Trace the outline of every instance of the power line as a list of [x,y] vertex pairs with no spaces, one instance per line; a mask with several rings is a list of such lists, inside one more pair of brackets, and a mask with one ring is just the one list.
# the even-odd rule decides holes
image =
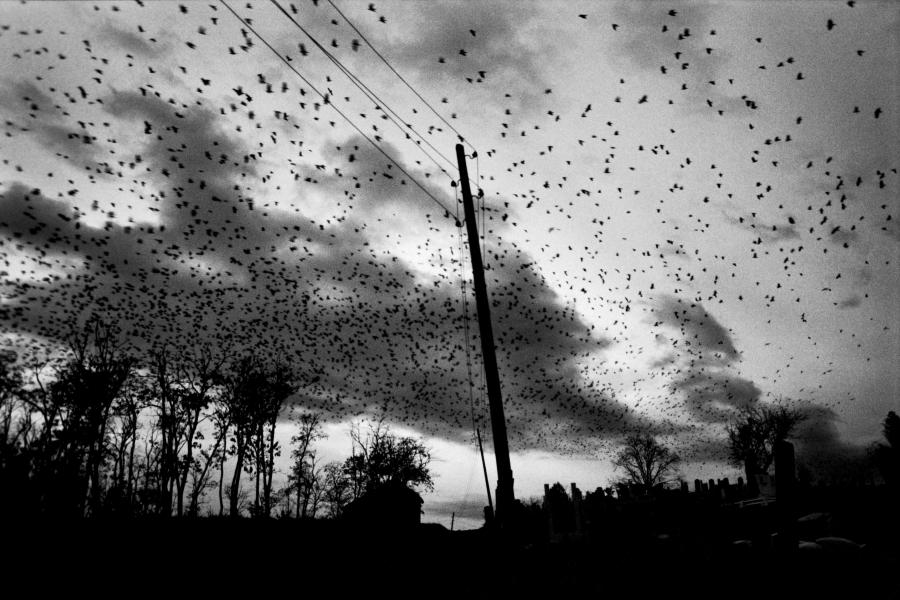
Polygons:
[[[405,127],[412,131],[423,142],[445,161],[456,169],[455,164],[435,147],[410,124],[403,122],[402,117],[385,102],[326,48],[306,29],[298,22],[275,0],[270,1],[320,50],[349,78],[354,85],[376,105],[376,109],[380,109],[390,121],[402,131]],[[429,154],[416,142],[417,146],[438,168],[444,174],[453,179],[451,175]],[[382,104],[392,114],[388,115],[385,110],[380,108]],[[412,139],[407,132],[407,138]]]
[[470,143],[420,94],[390,63],[368,40],[359,30],[334,3],[332,0],[328,0],[329,3],[338,13],[351,27],[369,47],[388,67],[440,120],[444,123],[455,133],[461,142],[466,144],[475,152],[474,146]]
[[225,7],[233,14],[235,18],[265,44],[282,62],[323,99],[324,104],[328,104],[342,117],[362,136],[393,164],[435,203],[445,211],[445,215],[449,218],[451,214],[448,208],[411,175],[392,157],[364,132],[320,91],[305,77],[277,50],[245,20],[236,13],[225,0],[220,0]]
[[[402,118],[388,103],[384,101],[325,47],[306,29],[298,22],[275,0],[270,0],[273,4],[329,58],[351,81],[365,95],[375,104],[376,109],[380,110],[392,123],[406,135],[407,139],[414,139],[404,131],[404,127],[409,129],[423,142],[454,169],[458,171],[458,166],[441,152],[410,124],[405,122]],[[436,165],[438,169],[452,180],[453,178],[428,152],[421,148],[419,141],[413,140],[421,151]],[[480,175],[477,175],[478,181],[469,181],[480,190]],[[478,155],[473,146],[466,142],[473,150],[472,157],[478,161]],[[384,105],[390,115],[379,105]]]
[[[380,110],[392,123],[406,135],[407,139],[412,139],[410,135],[404,131],[403,127],[407,128],[417,135],[421,140],[439,156],[458,171],[458,166],[436,148],[420,133],[410,124],[406,123],[400,115],[395,111],[325,47],[287,11],[275,0],[270,0],[289,20],[347,76],[355,86],[375,104],[376,109]],[[416,95],[443,121],[472,149],[472,156],[476,161],[476,181],[469,180],[479,191],[479,197],[483,197],[483,193],[480,183],[479,157],[477,152],[472,144],[464,140],[460,134],[425,100],[406,81],[378,52],[366,39],[367,44]],[[418,141],[414,140],[421,151],[437,166],[440,171],[452,179],[450,175],[428,152],[421,148]],[[360,36],[364,37],[337,7],[332,5]],[[389,115],[380,105],[384,105],[393,116]]]

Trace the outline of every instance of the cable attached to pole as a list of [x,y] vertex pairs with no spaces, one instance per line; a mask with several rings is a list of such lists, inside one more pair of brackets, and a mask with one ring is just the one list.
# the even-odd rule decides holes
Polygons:
[[444,205],[416,179],[409,174],[400,164],[365,133],[304,76],[277,50],[243,18],[235,12],[225,0],[220,0],[225,7],[233,14],[235,18],[267,46],[282,62],[323,99],[323,103],[329,105],[361,135],[392,163],[429,198],[441,208],[448,219],[452,216],[448,208]]

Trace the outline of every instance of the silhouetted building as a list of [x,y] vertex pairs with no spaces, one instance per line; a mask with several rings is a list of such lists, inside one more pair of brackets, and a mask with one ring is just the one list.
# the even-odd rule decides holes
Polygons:
[[414,527],[421,523],[423,499],[418,493],[401,483],[388,483],[362,496],[348,505],[343,514],[345,520],[359,524],[383,527]]

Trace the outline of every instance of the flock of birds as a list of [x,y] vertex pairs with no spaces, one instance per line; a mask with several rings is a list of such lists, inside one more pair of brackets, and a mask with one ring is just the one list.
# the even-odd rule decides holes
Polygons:
[[[287,358],[318,378],[294,400],[335,419],[375,412],[431,434],[466,440],[475,421],[488,430],[466,242],[453,214],[429,204],[407,175],[369,143],[398,149],[412,138],[393,134],[386,105],[339,91],[339,73],[322,74],[321,96],[277,61],[251,28],[270,25],[281,16],[265,3],[235,5],[240,23],[220,4],[137,4],[92,5],[106,22],[132,25],[95,27],[97,39],[74,40],[66,31],[37,26],[0,17],[0,48],[11,69],[0,101],[3,114],[0,195],[4,279],[1,312],[4,331],[39,348],[54,348],[74,324],[93,314],[115,323],[134,346],[211,344],[225,352],[251,351]],[[606,99],[586,98],[574,109],[556,105],[554,86],[527,91],[528,98],[492,87],[491,78],[504,67],[478,62],[485,33],[476,21],[453,37],[473,42],[427,58],[435,78],[464,60],[469,70],[436,106],[452,122],[451,92],[472,86],[504,107],[492,148],[476,152],[478,185],[484,187],[480,217],[511,447],[577,454],[596,450],[637,428],[680,439],[685,453],[701,456],[715,437],[706,425],[725,421],[731,408],[760,398],[760,388],[741,376],[733,334],[708,312],[723,303],[821,305],[801,287],[808,255],[852,254],[863,228],[895,240],[896,166],[848,176],[832,168],[832,157],[807,159],[799,168],[785,147],[804,135],[802,114],[788,131],[758,135],[758,99],[697,91],[689,77],[697,62],[718,54],[715,29],[700,34],[679,22],[681,9],[654,4],[657,34],[681,49],[659,59],[659,75],[678,78],[682,96],[661,100],[653,92],[634,92],[624,75]],[[605,117],[607,104],[654,111],[684,100],[713,118],[739,113],[757,142],[747,169],[806,170],[823,191],[805,206],[784,203],[768,182],[756,181],[754,204],[779,209],[732,211],[730,224],[753,235],[745,256],[700,252],[694,239],[709,244],[720,208],[744,193],[721,165],[671,154],[672,130],[625,153],[626,125]],[[368,42],[325,1],[287,8],[298,22],[327,19],[332,35],[320,44],[336,57],[363,57]],[[450,125],[418,104],[402,118],[424,124],[420,139],[454,143]],[[713,190],[686,215],[670,219],[670,209],[691,195],[681,174],[703,171]],[[756,258],[777,264],[753,299],[730,290]],[[454,192],[423,159],[407,168],[450,208]],[[293,29],[284,62],[312,70],[313,44]],[[665,198],[647,198],[642,172],[671,170],[678,164]],[[630,206],[653,203],[662,238],[630,224]],[[142,22],[143,10],[167,13],[189,34],[161,32]],[[262,65],[254,80],[240,76],[244,69],[201,71],[206,60]],[[357,18],[362,31],[394,22],[371,3]],[[807,76],[790,56],[758,68],[762,72],[788,71],[799,82]],[[856,277],[853,295],[833,299],[834,310],[859,306],[866,289]],[[349,134],[331,105],[340,107],[367,130]],[[853,114],[884,121],[886,107],[860,104]],[[554,141],[555,129],[576,121],[577,139]],[[884,201],[862,212],[852,201],[863,192]],[[570,228],[576,224],[594,230],[590,243],[576,242]],[[816,287],[825,296],[842,285],[839,273]],[[614,35],[624,35],[628,21],[601,24]],[[816,356],[825,376],[839,357]],[[842,26],[834,17],[822,21],[822,36]],[[571,18],[593,27],[597,17],[581,12]],[[791,370],[792,355],[765,386]],[[653,341],[649,347],[635,340],[637,327]],[[734,86],[728,76],[707,88]],[[799,311],[804,324],[814,308]]]

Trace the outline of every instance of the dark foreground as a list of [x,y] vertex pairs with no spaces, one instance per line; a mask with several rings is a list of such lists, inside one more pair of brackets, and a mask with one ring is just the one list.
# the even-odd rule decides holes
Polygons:
[[397,531],[351,528],[328,522],[264,521],[215,519],[177,520],[172,519],[66,523],[6,523],[3,532],[3,586],[7,593],[19,588],[43,595],[60,594],[94,597],[165,594],[180,597],[328,597],[575,598],[815,598],[900,598],[900,555],[890,543],[858,550],[799,551],[791,557],[766,549],[726,544],[688,544],[666,539],[638,542],[570,539],[553,543],[516,541],[483,531],[450,532],[438,525]]

